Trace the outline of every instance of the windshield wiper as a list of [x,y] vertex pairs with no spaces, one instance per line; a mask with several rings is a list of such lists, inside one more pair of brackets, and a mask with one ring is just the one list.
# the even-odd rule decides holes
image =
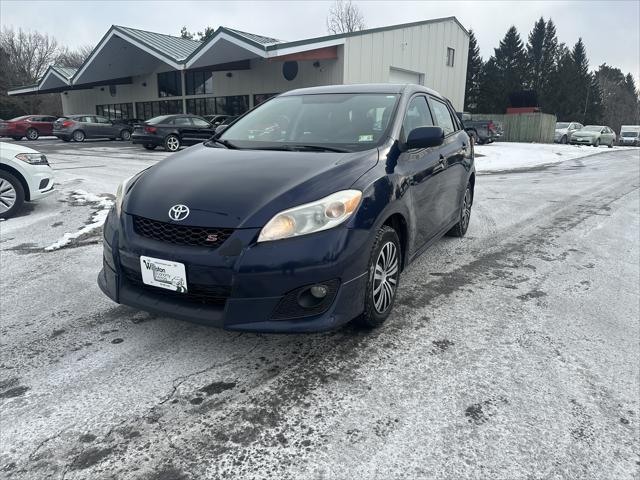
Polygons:
[[211,138],[209,141],[205,142],[205,145],[210,142],[217,143],[222,145],[229,149],[239,149],[239,147],[227,140],[224,140],[216,138]]
[[321,151],[341,153],[346,153],[350,151],[348,150],[320,145],[302,145],[296,144],[294,145],[284,144],[278,146],[260,147],[255,149],[262,150],[269,150],[292,151]]

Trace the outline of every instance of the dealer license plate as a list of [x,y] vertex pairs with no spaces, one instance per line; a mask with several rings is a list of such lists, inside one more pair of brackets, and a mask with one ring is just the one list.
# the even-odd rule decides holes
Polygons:
[[154,286],[182,293],[187,293],[186,273],[184,264],[145,256],[140,256],[142,279],[145,284]]

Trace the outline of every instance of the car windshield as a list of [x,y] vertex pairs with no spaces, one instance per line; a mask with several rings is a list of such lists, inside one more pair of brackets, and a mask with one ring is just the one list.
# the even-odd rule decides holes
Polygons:
[[570,123],[566,122],[559,122],[557,123],[556,124],[556,129],[565,129],[569,127]]
[[351,151],[364,150],[377,145],[385,133],[398,99],[398,95],[390,94],[375,94],[357,93],[353,94],[323,94],[287,95],[278,97],[266,102],[237,121],[220,135],[220,140],[229,142],[238,148],[261,149],[289,149],[306,146],[320,149]]
[[639,136],[639,132],[627,131],[626,132],[622,132],[621,135],[623,137],[637,137]]
[[28,116],[21,116],[13,118],[9,120],[7,120],[11,122],[23,120],[29,118],[30,116],[26,115]]
[[585,131],[594,132],[599,132],[601,131],[603,127],[599,126],[586,126],[581,129],[581,130]]
[[160,116],[154,117],[146,121],[146,123],[151,125],[160,124],[166,123],[170,116],[166,115],[162,115],[164,116]]

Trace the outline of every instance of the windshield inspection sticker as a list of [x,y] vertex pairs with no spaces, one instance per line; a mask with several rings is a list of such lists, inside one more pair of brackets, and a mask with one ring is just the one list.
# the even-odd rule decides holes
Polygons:
[[367,135],[360,135],[358,141],[361,142],[373,141],[373,135],[371,134]]
[[140,262],[142,279],[145,284],[154,286],[182,293],[187,293],[186,273],[184,264],[150,257],[140,256]]

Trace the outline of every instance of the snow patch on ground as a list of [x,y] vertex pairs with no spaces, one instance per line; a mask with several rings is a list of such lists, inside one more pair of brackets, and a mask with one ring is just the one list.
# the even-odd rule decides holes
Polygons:
[[[477,172],[495,172],[538,167],[560,163],[564,161],[581,158],[600,153],[613,151],[605,146],[597,147],[578,145],[548,144],[499,142],[486,145],[475,145],[475,162]],[[633,147],[616,147],[612,150],[621,150],[632,149]]]
[[77,231],[70,233],[66,233],[54,243],[43,249],[46,251],[54,251],[69,245],[75,240],[89,235],[102,227],[110,210],[113,205],[113,200],[105,196],[101,196],[90,193],[83,190],[74,190],[70,196],[75,204],[79,205],[90,204],[98,209],[92,216],[90,222]]

